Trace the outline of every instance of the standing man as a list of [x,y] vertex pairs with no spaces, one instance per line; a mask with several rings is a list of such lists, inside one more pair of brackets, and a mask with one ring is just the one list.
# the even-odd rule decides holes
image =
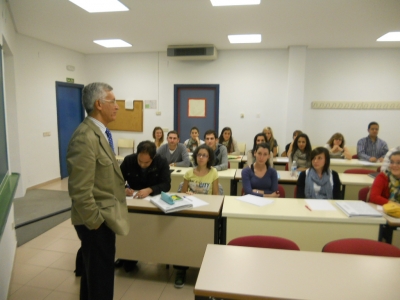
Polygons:
[[72,200],[71,219],[81,242],[83,261],[83,270],[81,279],[80,298],[92,300],[102,299],[112,300],[114,287],[115,234],[128,235],[129,227],[127,220],[127,210],[124,179],[113,151],[113,144],[110,131],[106,128],[107,124],[115,120],[118,109],[112,87],[104,83],[91,83],[84,87],[82,94],[82,102],[88,116],[78,127],[72,136],[68,147],[67,158],[67,164],[69,175],[68,187],[70,196]]
[[227,148],[223,145],[218,143],[217,133],[213,130],[207,130],[204,136],[205,144],[214,150],[215,157],[213,165],[217,170],[218,171],[224,170],[228,169],[228,159]]
[[357,155],[360,160],[364,160],[372,162],[382,162],[385,156],[388,151],[388,146],[386,142],[378,138],[379,126],[378,122],[371,122],[368,126],[368,130],[369,134],[368,136],[359,140],[357,144]]
[[185,167],[190,167],[190,160],[186,148],[184,144],[179,143],[179,134],[175,131],[169,131],[167,135],[167,140],[168,144],[164,144],[157,149],[157,153],[161,156],[165,158],[170,166]]

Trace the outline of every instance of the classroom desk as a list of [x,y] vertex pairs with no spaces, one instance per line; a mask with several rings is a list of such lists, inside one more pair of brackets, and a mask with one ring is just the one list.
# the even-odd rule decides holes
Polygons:
[[324,300],[385,299],[399,299],[399,292],[398,279],[400,275],[400,259],[396,258],[372,256],[284,250],[235,246],[213,245],[208,245],[205,254],[194,289],[195,299],[207,299],[211,297],[227,299],[297,299]]
[[243,155],[228,155],[229,168],[232,169],[239,169],[242,162]]
[[[262,207],[243,202],[236,199],[237,196],[225,196],[222,215],[226,220],[226,241],[228,242],[234,238],[242,236],[253,235],[269,235],[282,237],[290,239],[297,243],[301,250],[310,251],[321,251],[322,247],[327,243],[334,240],[354,237],[378,240],[380,224],[386,224],[386,220],[382,217],[373,218],[373,217],[348,218],[338,207],[335,211],[310,211],[306,208],[305,199],[281,198],[275,198],[273,203]],[[323,201],[330,201],[336,207],[332,200],[320,200]]]
[[339,173],[339,177],[342,185],[342,191],[345,200],[358,200],[358,193],[361,188],[368,186],[372,186],[374,179],[366,174],[355,174]]
[[[386,219],[387,223],[386,225],[381,225],[381,229],[379,237],[379,241],[383,241],[383,232],[385,226],[387,230],[387,234],[385,237],[387,243],[392,244],[393,232],[395,230],[400,227],[400,218],[395,218],[388,215],[383,212],[382,206],[371,203],[368,204],[383,214],[383,217]],[[380,209],[377,208],[379,207]]]
[[207,244],[220,243],[225,241],[225,237],[220,235],[221,215],[221,211],[223,200],[223,196],[200,195],[195,196],[209,203],[209,205],[186,210],[171,214],[165,214],[150,202],[145,200],[128,200],[128,215],[130,226],[130,233],[126,236],[117,236],[116,241],[116,258],[134,260],[198,267],[200,266]]
[[[226,169],[228,170],[218,171],[218,180],[219,184],[221,184],[224,190],[224,194],[229,195],[231,192],[231,180],[233,180],[236,172],[236,169]],[[171,187],[170,191],[173,192],[177,192],[180,183],[183,182],[183,177],[189,168],[181,167],[170,167],[170,170],[174,170],[171,174]]]
[[[344,173],[345,170],[350,169],[358,168],[372,170],[377,171],[378,167],[382,166],[382,163],[373,163],[356,159],[347,160],[345,159],[330,159],[330,168],[335,171],[339,173]],[[275,169],[280,170],[284,170],[285,168],[286,163],[288,163],[289,159],[288,157],[275,157],[273,160],[274,165]]]

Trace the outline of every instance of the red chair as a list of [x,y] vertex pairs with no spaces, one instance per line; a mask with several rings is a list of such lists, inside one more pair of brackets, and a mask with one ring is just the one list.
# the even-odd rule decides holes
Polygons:
[[377,172],[381,172],[381,167],[380,165],[377,169]]
[[284,238],[272,236],[264,236],[257,235],[253,236],[249,236],[239,237],[232,240],[227,245],[240,246],[250,247],[265,248],[277,249],[294,250],[300,250],[297,244],[290,240]]
[[289,171],[289,165],[287,162],[285,166],[285,171]]
[[353,154],[355,155],[352,155],[352,159],[358,159],[358,155],[357,154]]
[[358,196],[358,200],[363,200],[361,201],[367,202],[367,196],[369,192],[370,188],[371,187],[364,187],[359,190]]
[[297,198],[297,184],[294,188],[294,198]]
[[[279,198],[285,198],[285,191],[283,186],[279,184],[278,183]],[[241,195],[244,195],[244,188],[242,188],[242,192]]]
[[323,247],[322,252],[337,253],[349,254],[368,255],[377,256],[400,257],[400,249],[390,244],[385,243],[372,240],[355,238],[351,238],[347,239],[343,239],[334,241],[328,243]]
[[344,171],[344,173],[351,174],[367,174],[374,173],[377,171],[365,169],[359,168],[357,169],[348,169]]

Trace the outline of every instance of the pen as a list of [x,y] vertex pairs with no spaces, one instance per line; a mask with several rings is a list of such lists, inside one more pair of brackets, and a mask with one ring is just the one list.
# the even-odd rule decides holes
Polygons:
[[313,211],[306,205],[305,206],[309,211]]

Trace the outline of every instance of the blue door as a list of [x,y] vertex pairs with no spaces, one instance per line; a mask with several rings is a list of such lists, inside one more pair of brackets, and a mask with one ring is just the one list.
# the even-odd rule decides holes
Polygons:
[[56,96],[57,108],[58,130],[59,150],[60,172],[61,178],[69,177],[68,176],[66,161],[67,148],[71,137],[74,131],[83,120],[85,115],[81,100],[83,85],[59,82],[56,82]]
[[204,140],[204,134],[207,130],[212,129],[218,133],[219,115],[219,85],[178,85],[174,85],[174,128],[180,135],[180,141],[183,142],[190,137],[190,129],[195,126],[200,129],[200,139]]

